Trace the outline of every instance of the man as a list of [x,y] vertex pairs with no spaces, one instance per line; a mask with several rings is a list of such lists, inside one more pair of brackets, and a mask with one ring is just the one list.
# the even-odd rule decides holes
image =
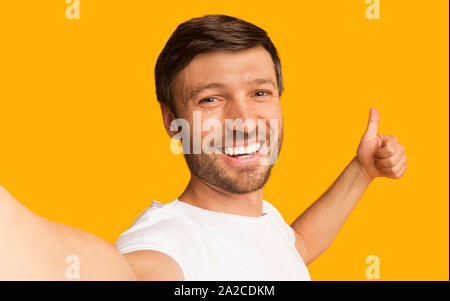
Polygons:
[[[373,179],[377,177],[401,178],[406,171],[406,154],[395,136],[377,134],[379,115],[375,108],[370,110],[369,123],[353,159],[329,189],[289,226],[274,207],[263,199],[262,189],[269,177],[274,161],[281,149],[283,137],[283,122],[280,103],[283,86],[280,61],[276,49],[263,29],[239,19],[222,15],[209,15],[190,20],[178,26],[158,58],[155,70],[155,81],[165,127],[170,137],[179,138],[181,120],[190,127],[181,137],[183,150],[191,173],[191,179],[184,192],[176,199],[166,204],[155,202],[138,217],[132,226],[119,237],[116,246],[122,255],[111,245],[87,233],[58,224],[48,222],[32,214],[4,191],[0,194],[1,215],[0,234],[0,277],[4,279],[62,279],[59,259],[70,254],[81,254],[80,262],[97,263],[95,270],[87,266],[81,279],[196,280],[311,280],[306,266],[327,249],[357,202]],[[19,229],[15,237],[11,236],[8,226]],[[231,121],[253,121],[242,126]],[[39,265],[26,265],[40,258]],[[34,239],[38,235],[46,240]]]

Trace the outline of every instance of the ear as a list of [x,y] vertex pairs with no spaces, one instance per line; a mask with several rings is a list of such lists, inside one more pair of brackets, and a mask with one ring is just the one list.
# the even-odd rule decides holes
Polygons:
[[178,131],[171,131],[170,128],[172,121],[176,119],[170,108],[165,104],[164,103],[160,103],[161,110],[164,124],[166,131],[170,137],[172,137],[177,134]]

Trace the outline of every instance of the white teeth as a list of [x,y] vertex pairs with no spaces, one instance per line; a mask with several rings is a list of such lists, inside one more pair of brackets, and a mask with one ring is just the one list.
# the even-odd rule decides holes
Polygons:
[[248,157],[259,151],[264,142],[260,142],[253,144],[246,147],[242,146],[233,148],[229,147],[224,149],[224,153],[230,156],[243,155],[245,155],[240,158]]

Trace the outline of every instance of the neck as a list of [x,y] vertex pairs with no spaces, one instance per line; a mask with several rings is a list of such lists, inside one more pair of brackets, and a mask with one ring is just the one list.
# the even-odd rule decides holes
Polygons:
[[184,192],[180,195],[179,200],[184,202],[207,210],[253,217],[257,217],[262,215],[262,189],[246,194],[234,194],[205,182],[192,174],[189,183]]

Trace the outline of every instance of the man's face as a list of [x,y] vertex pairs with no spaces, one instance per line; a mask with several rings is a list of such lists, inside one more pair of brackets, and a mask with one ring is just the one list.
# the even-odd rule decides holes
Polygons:
[[[261,158],[268,155],[260,151],[255,151],[255,147],[273,147],[278,154],[281,149],[283,134],[283,122],[274,64],[270,55],[262,46],[238,51],[228,51],[199,54],[178,74],[173,87],[173,92],[175,104],[176,118],[183,118],[189,122],[191,130],[190,145],[193,146],[193,111],[201,112],[201,122],[213,118],[220,122],[222,131],[221,136],[222,146],[219,153],[205,154],[185,154],[185,158],[192,173],[203,181],[232,193],[248,193],[262,188],[268,179],[272,165],[262,164]],[[253,119],[255,125],[239,129],[225,122],[226,119],[241,120]],[[226,134],[232,137],[231,142],[234,152],[230,155],[229,141],[225,141]],[[243,154],[236,154],[236,150],[249,147],[250,151]],[[212,131],[201,131],[201,141]],[[275,126],[269,122],[272,118],[278,121]],[[257,120],[263,120],[265,127]],[[238,139],[240,134],[242,138]]]

